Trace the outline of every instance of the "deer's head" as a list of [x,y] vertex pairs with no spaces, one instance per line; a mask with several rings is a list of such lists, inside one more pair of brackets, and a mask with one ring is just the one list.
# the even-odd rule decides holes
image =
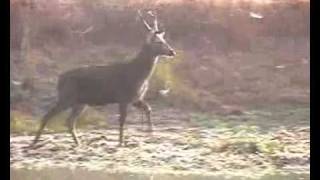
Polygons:
[[149,53],[151,53],[155,56],[168,56],[172,57],[176,54],[172,47],[167,43],[164,37],[165,33],[163,30],[159,30],[158,26],[158,22],[157,17],[155,14],[150,11],[147,13],[150,15],[154,18],[153,27],[151,27],[143,17],[140,11],[138,11],[138,13],[142,20],[148,32],[147,39],[146,37],[145,47],[148,48]]

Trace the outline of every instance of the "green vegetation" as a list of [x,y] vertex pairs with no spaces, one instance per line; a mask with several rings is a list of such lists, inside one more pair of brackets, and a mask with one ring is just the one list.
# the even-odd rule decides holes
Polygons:
[[36,131],[37,126],[38,128],[38,123],[35,121],[31,119],[30,118],[32,117],[25,115],[25,114],[13,111],[12,113],[11,111],[10,126],[10,133],[28,133]]
[[275,133],[279,131],[306,126],[307,128],[309,124],[310,109],[308,107],[298,106],[278,105],[277,107],[257,109],[246,112],[242,115],[234,116],[236,115],[227,115],[227,116],[207,114],[193,114],[191,121],[194,124],[204,128],[207,128],[213,132],[215,132],[221,136],[220,140],[213,142],[210,146],[213,152],[220,152],[229,151],[235,153],[261,153],[267,156],[271,159],[279,153],[284,153],[288,150],[285,149],[286,144],[278,139]]
[[[24,113],[13,111],[12,113],[11,111],[10,129],[10,133],[23,134],[33,134],[37,131],[40,124],[40,119],[38,119],[32,116],[30,116]],[[98,112],[91,109],[89,111],[89,109],[83,113],[78,119],[77,128],[82,129],[87,129],[106,128],[107,126],[106,119],[107,117],[102,115]],[[50,121],[49,122],[47,128],[49,133],[65,132],[67,130],[66,121],[67,118],[69,114],[69,112],[64,112],[60,114],[59,114]]]
[[269,107],[257,107],[253,109],[247,111],[242,114],[238,115],[223,115],[213,114],[205,113],[207,114],[194,113],[191,118],[192,122],[198,125],[210,128],[215,128],[220,129],[227,128],[231,128],[235,130],[243,128],[243,124],[245,124],[247,128],[259,128],[260,130],[267,131],[271,128],[282,126],[284,125],[290,127],[301,125],[309,125],[310,109],[308,106],[300,105],[279,104]]

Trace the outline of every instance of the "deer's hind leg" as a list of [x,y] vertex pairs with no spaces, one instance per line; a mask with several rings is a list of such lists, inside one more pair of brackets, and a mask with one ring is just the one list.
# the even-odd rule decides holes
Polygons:
[[31,147],[35,145],[38,141],[42,133],[42,132],[50,119],[51,119],[56,115],[61,112],[67,109],[69,107],[66,105],[58,102],[55,106],[46,113],[43,118],[42,118],[40,123],[41,123],[34,140],[32,144],[31,143]]
[[124,125],[127,115],[127,104],[123,103],[124,104],[120,103],[119,106],[119,110],[120,114],[119,121],[120,126],[119,129],[119,145],[117,146],[122,146],[123,138],[123,131]]
[[151,132],[153,131],[153,124],[151,119],[151,115],[152,109],[150,105],[146,102],[142,100],[139,100],[135,102],[134,101],[133,106],[141,110],[146,114],[148,123],[148,131]]
[[70,115],[67,119],[67,121],[66,119],[68,127],[70,134],[71,132],[72,137],[76,144],[77,145],[81,144],[80,143],[77,137],[76,130],[76,122],[81,113],[85,109],[85,105],[77,105],[73,107],[72,106],[72,110]]
[[141,105],[141,102],[139,101],[135,102],[132,104],[132,105],[140,111],[141,115],[141,127],[143,130],[144,124],[144,113],[145,113]]

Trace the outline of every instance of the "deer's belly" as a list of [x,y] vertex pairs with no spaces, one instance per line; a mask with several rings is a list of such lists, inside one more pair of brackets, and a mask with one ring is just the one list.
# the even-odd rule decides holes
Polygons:
[[98,87],[90,89],[84,88],[77,94],[78,103],[79,102],[84,104],[93,105],[103,105],[117,102],[116,93],[111,90],[113,89],[97,88]]
[[127,102],[132,102],[136,101],[141,100],[143,99],[148,89],[148,82],[144,82],[140,87],[136,89],[134,88],[124,88],[120,87],[118,88],[103,88],[99,87],[91,88],[82,88],[78,95],[78,102],[79,102],[90,105],[103,105],[112,103]]
[[117,101],[115,97],[113,96],[100,96],[96,94],[97,95],[92,95],[91,97],[85,96],[79,97],[78,100],[82,103],[90,105],[103,105],[112,103],[116,103]]

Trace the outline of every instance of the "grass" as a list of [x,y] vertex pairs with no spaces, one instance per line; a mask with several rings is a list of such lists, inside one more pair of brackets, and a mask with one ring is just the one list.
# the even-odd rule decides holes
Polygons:
[[277,138],[279,136],[278,132],[285,131],[298,127],[309,126],[309,117],[310,111],[309,107],[303,106],[276,105],[276,106],[267,108],[267,107],[248,111],[242,115],[234,116],[235,115],[224,116],[208,114],[193,114],[191,122],[201,127],[203,127],[217,133],[218,139],[209,144],[211,151],[216,153],[227,152],[238,154],[260,154],[268,158],[272,162],[283,154],[288,153],[288,149],[297,148],[298,152],[302,150],[297,147],[291,147],[289,148],[285,141],[283,141]]
[[[242,115],[236,116],[227,116],[204,114],[193,114],[192,119],[192,123],[197,123],[204,128],[196,129],[192,128],[181,132],[170,136],[174,139],[168,142],[166,137],[164,142],[165,156],[159,156],[162,162],[167,163],[166,166],[177,171],[213,167],[213,171],[247,173],[250,168],[250,173],[257,171],[267,170],[271,173],[284,170],[288,167],[298,165],[297,169],[301,165],[303,168],[308,166],[309,147],[307,131],[297,131],[289,129],[290,125],[284,124],[289,120],[294,121],[290,123],[300,126],[298,122],[307,120],[309,112],[309,107],[291,106],[283,106],[276,107],[250,110]],[[149,156],[154,153],[153,147],[159,147],[162,142],[157,139],[157,142],[150,142],[141,147],[147,147],[145,152],[142,151],[145,157],[147,152]],[[267,132],[264,126],[258,125],[263,123],[268,126],[268,119],[274,119],[278,122],[276,130],[270,127]],[[149,165],[153,166],[154,162],[148,161],[148,158],[141,160],[144,168]],[[83,121],[86,121],[87,116],[91,117],[95,117],[94,112],[82,115]],[[289,133],[282,134],[280,130],[285,130]],[[87,121],[94,121],[96,118],[91,118]],[[175,153],[181,153],[181,158]],[[158,168],[158,170],[162,170],[160,164]],[[166,153],[172,150],[172,154]],[[255,120],[259,122],[254,125]],[[102,120],[98,118],[95,120],[99,121]],[[246,117],[247,121],[242,120]],[[172,145],[173,149],[168,148]],[[163,136],[159,134],[158,138]],[[172,143],[170,146],[166,143]],[[182,154],[186,153],[187,157]],[[134,161],[135,163],[140,161]]]
[[28,133],[36,131],[38,124],[37,122],[32,120],[31,118],[32,117],[25,114],[18,112],[14,111],[9,115],[11,115],[10,120],[10,133]]
[[273,139],[273,136],[270,134],[262,134],[257,132],[255,133],[242,131],[241,133],[235,133],[230,136],[225,137],[213,144],[212,143],[211,150],[214,152],[226,152],[224,151],[233,152],[239,154],[252,154],[252,153],[256,154],[261,153],[259,154],[264,154],[268,156],[275,154],[275,153],[283,151],[284,147],[284,144],[277,140]]
[[[227,151],[239,154],[252,153],[261,153],[269,156],[275,153],[283,150],[284,146],[280,141],[274,139],[272,133],[266,133],[262,132],[260,127],[252,125],[238,125],[234,126],[225,122],[220,122],[220,123],[216,120],[215,128],[212,123],[209,123],[207,117],[206,120],[202,119],[205,123],[202,122],[202,126],[209,128],[213,128],[211,129],[219,134],[219,139],[214,141],[209,145],[212,152],[223,152]],[[196,139],[200,144],[204,143],[199,141],[200,139],[195,136],[192,141],[189,142],[192,144],[196,144],[195,141]]]
[[[23,134],[34,134],[38,129],[40,125],[40,119],[27,114],[15,111],[13,111],[12,113],[11,111],[10,129],[10,133]],[[86,111],[78,118],[77,128],[82,129],[94,129],[98,127],[101,128],[105,128],[108,126],[106,122],[106,117],[102,115],[98,112],[91,109]],[[65,112],[58,115],[48,122],[47,128],[49,133],[65,132],[67,130],[66,121],[65,121],[70,113],[66,112]]]
[[227,115],[207,114],[193,113],[191,120],[194,124],[209,128],[215,128],[219,129],[224,128],[231,128],[235,131],[243,129],[250,129],[255,130],[256,128],[264,131],[281,126],[285,126],[292,127],[300,125],[309,125],[310,110],[310,106],[299,105],[295,105],[281,104],[268,107],[258,107],[247,111],[240,115]]

